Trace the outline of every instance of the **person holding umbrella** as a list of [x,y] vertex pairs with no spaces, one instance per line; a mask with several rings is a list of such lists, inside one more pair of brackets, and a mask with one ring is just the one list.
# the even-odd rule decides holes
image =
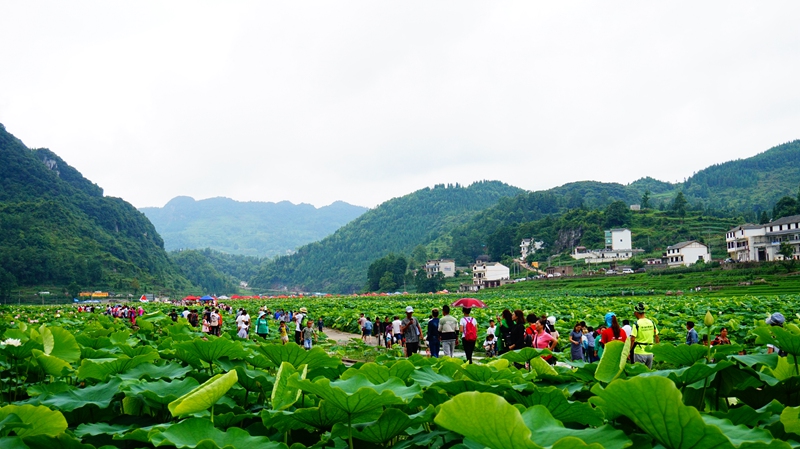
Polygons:
[[477,322],[474,318],[470,316],[471,308],[467,307],[463,307],[462,310],[464,316],[460,321],[460,327],[462,331],[462,341],[468,363],[472,365],[472,355],[474,351],[477,339]]

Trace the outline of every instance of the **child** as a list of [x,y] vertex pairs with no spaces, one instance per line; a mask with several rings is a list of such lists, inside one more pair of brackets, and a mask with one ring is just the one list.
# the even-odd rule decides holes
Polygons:
[[386,329],[385,334],[385,342],[386,348],[390,348],[393,344],[393,339],[392,328],[390,324]]
[[317,323],[318,331],[321,333],[323,331],[324,323],[323,318],[321,315],[318,319]]
[[486,339],[483,343],[483,346],[486,352],[486,357],[494,357],[496,354],[496,343],[495,338],[494,340],[495,335],[490,333],[491,334],[487,334]]
[[310,350],[312,347],[312,339],[315,340],[316,338],[316,332],[313,327],[313,323],[312,320],[307,320],[307,326],[303,329],[302,334],[303,342],[305,350]]
[[284,345],[288,342],[288,335],[285,321],[281,321],[280,323],[279,332],[280,338],[282,342],[283,346]]

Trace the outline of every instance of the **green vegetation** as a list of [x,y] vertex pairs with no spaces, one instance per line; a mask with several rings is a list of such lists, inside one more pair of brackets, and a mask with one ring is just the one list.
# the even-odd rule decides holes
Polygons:
[[140,209],[156,228],[163,239],[167,251],[208,248],[230,254],[258,257],[272,257],[287,254],[302,245],[322,239],[365,212],[366,208],[352,205],[339,201],[318,209],[308,204],[295,205],[287,201],[277,203],[263,202],[240,202],[225,198],[214,198],[197,201],[189,197],[175,197],[162,208],[152,207]]
[[150,222],[131,205],[118,198],[104,197],[102,190],[48,149],[30,150],[0,125],[0,296],[0,300],[6,300],[13,289],[20,286],[54,285],[64,287],[73,282],[84,288],[130,289],[134,280],[173,291],[189,288],[190,284],[169,261],[161,239]]
[[[369,211],[321,241],[301,247],[296,254],[277,258],[265,264],[262,271],[252,281],[251,285],[262,288],[275,288],[285,286],[306,291],[354,292],[362,289],[366,283],[368,267],[372,261],[389,254],[410,254],[417,245],[431,241],[503,198],[516,195],[520,189],[498,182],[477,182],[467,187],[456,185],[438,185],[433,188],[426,188],[405,196],[387,201],[377,208]],[[429,255],[437,257],[435,250]]]

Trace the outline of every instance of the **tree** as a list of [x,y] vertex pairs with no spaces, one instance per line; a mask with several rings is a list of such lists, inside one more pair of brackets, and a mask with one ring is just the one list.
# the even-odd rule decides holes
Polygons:
[[394,278],[392,272],[386,271],[380,280],[379,285],[379,289],[382,291],[387,292],[391,291],[396,290],[397,286],[398,285],[394,282]]
[[765,224],[769,222],[769,217],[766,211],[762,211],[760,216],[759,223],[760,224]]
[[671,205],[670,209],[675,212],[678,216],[683,217],[686,215],[686,208],[688,203],[683,192],[679,191],[676,195]]
[[640,208],[642,209],[646,209],[650,208],[650,193],[649,189],[647,189],[642,196],[640,203]]
[[773,219],[778,219],[784,217],[798,214],[800,211],[798,211],[798,202],[795,198],[788,196],[784,196],[778,200],[773,209],[773,213],[772,215]]
[[424,270],[418,270],[415,279],[415,285],[417,293],[433,293],[441,290],[444,285],[445,280],[444,275],[440,272],[430,278],[428,278]]
[[132,290],[133,288],[134,294],[134,296],[138,296],[138,292],[141,287],[139,282],[137,278],[135,278],[130,281],[130,286]]
[[630,210],[624,201],[615,201],[608,205],[605,211],[605,225],[610,228],[622,226],[628,222],[630,218]]
[[10,296],[12,290],[16,287],[17,283],[15,276],[11,273],[0,267],[0,300],[6,301]]
[[81,288],[77,282],[73,281],[66,287],[67,291],[71,298],[78,298],[79,294],[80,294]]

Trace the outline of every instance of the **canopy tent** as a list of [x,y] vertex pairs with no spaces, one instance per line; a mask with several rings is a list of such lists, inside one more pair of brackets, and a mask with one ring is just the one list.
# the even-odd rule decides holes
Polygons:
[[198,299],[201,301],[211,301],[215,300],[215,298],[211,296],[206,295]]
[[221,296],[220,296],[217,298],[223,300],[227,299],[231,299],[227,296],[223,295]]
[[191,296],[191,295],[183,298],[184,301],[195,301],[200,299],[200,297],[198,296]]

